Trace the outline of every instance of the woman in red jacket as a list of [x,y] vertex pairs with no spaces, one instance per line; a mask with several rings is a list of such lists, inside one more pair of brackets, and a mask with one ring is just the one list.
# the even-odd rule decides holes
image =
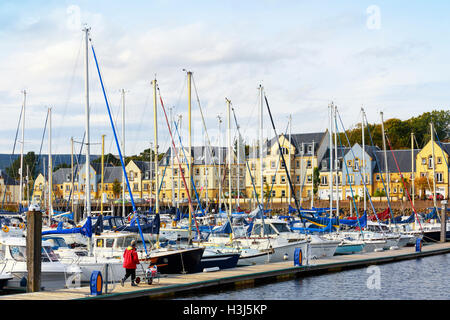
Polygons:
[[121,281],[121,285],[123,286],[125,281],[131,276],[131,285],[134,286],[138,286],[135,282],[136,274],[136,265],[140,263],[139,260],[136,249],[136,244],[135,240],[132,240],[131,244],[124,252],[123,257],[124,261],[123,262],[123,266],[126,270],[126,272],[125,276]]

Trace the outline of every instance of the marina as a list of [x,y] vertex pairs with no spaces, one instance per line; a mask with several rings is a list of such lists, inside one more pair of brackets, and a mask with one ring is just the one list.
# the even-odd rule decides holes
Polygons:
[[297,277],[307,277],[330,272],[336,272],[356,268],[363,268],[378,264],[393,263],[405,260],[424,258],[436,255],[442,255],[450,253],[450,243],[423,246],[422,252],[415,252],[415,248],[410,247],[396,250],[361,254],[339,256],[327,259],[313,260],[309,265],[301,266],[294,266],[294,262],[290,261],[243,267],[227,270],[181,275],[173,275],[162,277],[151,285],[142,284],[137,287],[126,286],[122,287],[116,285],[112,292],[94,296],[90,295],[89,287],[73,289],[63,289],[46,292],[25,293],[6,296],[0,296],[0,300],[59,300],[102,299],[114,300],[146,298],[155,299],[173,299],[188,292],[208,288],[231,286],[236,288],[250,286],[259,283],[282,281],[293,279]]
[[[175,19],[176,11],[166,2],[123,4],[101,0],[95,4],[74,5],[35,3],[5,5],[16,18],[7,19],[3,43],[14,42],[0,62],[6,71],[0,98],[0,117],[5,119],[0,158],[0,301],[95,301],[226,300],[259,300],[258,296],[286,300],[364,300],[369,296],[378,299],[419,299],[421,285],[430,299],[450,300],[448,274],[450,251],[450,109],[446,106],[450,96],[420,92],[438,81],[418,72],[423,68],[397,69],[399,61],[422,60],[427,54],[414,54],[389,65],[391,51],[371,46],[405,46],[404,34],[379,29],[379,6],[367,7],[365,29],[356,21],[358,6],[339,7],[350,19],[337,19],[339,33],[361,37],[363,45],[331,36],[335,30],[319,16],[307,22],[295,15],[307,9],[294,1],[285,10],[269,2],[252,13],[223,7],[210,16],[205,7],[221,8],[222,4],[207,3],[184,8],[185,3],[174,1],[193,16]],[[427,79],[406,90],[398,90],[406,80]],[[247,315],[263,314],[265,309],[262,304],[246,310]],[[303,39],[310,30],[319,30],[322,40]],[[115,11],[129,12],[123,30]],[[16,43],[11,29],[29,41]],[[406,283],[396,285],[395,268]],[[365,68],[365,59],[384,75]],[[265,23],[273,15],[280,15],[274,25]],[[208,316],[215,317],[218,309],[205,309]],[[199,315],[192,305],[184,314]],[[330,47],[337,50],[337,57],[327,56]],[[69,17],[63,22],[59,20],[64,10]],[[417,271],[421,277],[407,281]],[[229,23],[229,15],[241,20]],[[161,21],[175,21],[169,27]],[[435,74],[447,74],[439,67]],[[436,41],[427,50],[443,43]],[[325,282],[334,282],[331,291]],[[46,37],[34,33],[45,30]]]

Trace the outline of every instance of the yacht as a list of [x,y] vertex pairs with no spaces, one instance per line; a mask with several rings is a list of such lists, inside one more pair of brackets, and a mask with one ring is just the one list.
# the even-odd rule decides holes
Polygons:
[[[25,289],[27,285],[27,279],[28,273],[27,269],[26,252],[27,249],[25,237],[0,237],[0,273],[7,273],[13,277],[7,281],[7,288],[21,288]],[[41,267],[41,284],[42,290],[51,289],[58,289],[63,288],[70,284],[67,281],[81,274],[81,269],[75,265],[65,265],[60,261],[52,249],[50,243],[42,240]]]

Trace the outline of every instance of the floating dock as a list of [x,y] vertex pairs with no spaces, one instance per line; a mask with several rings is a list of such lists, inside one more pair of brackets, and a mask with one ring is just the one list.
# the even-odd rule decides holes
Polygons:
[[225,286],[238,288],[266,282],[280,281],[330,272],[336,272],[349,269],[366,267],[370,265],[387,263],[436,255],[450,253],[450,243],[438,243],[423,246],[421,252],[416,252],[415,247],[405,247],[396,250],[337,256],[325,259],[310,260],[308,265],[300,266],[295,266],[292,260],[282,262],[236,268],[216,271],[191,274],[163,275],[158,279],[154,279],[153,284],[149,285],[142,281],[137,287],[132,287],[129,279],[123,288],[120,284],[109,285],[107,294],[104,286],[102,295],[91,295],[90,287],[73,288],[31,293],[24,293],[0,296],[0,300],[87,300],[96,299],[119,300],[143,298],[156,299],[168,299],[204,289],[212,290],[221,288]]

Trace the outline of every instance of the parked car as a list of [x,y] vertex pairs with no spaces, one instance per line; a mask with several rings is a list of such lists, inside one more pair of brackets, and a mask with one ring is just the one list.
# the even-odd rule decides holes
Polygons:
[[[436,196],[436,200],[443,200],[444,198],[445,197],[441,194],[437,193]],[[429,200],[433,200],[433,195],[431,195],[433,194],[429,195],[427,199]]]

